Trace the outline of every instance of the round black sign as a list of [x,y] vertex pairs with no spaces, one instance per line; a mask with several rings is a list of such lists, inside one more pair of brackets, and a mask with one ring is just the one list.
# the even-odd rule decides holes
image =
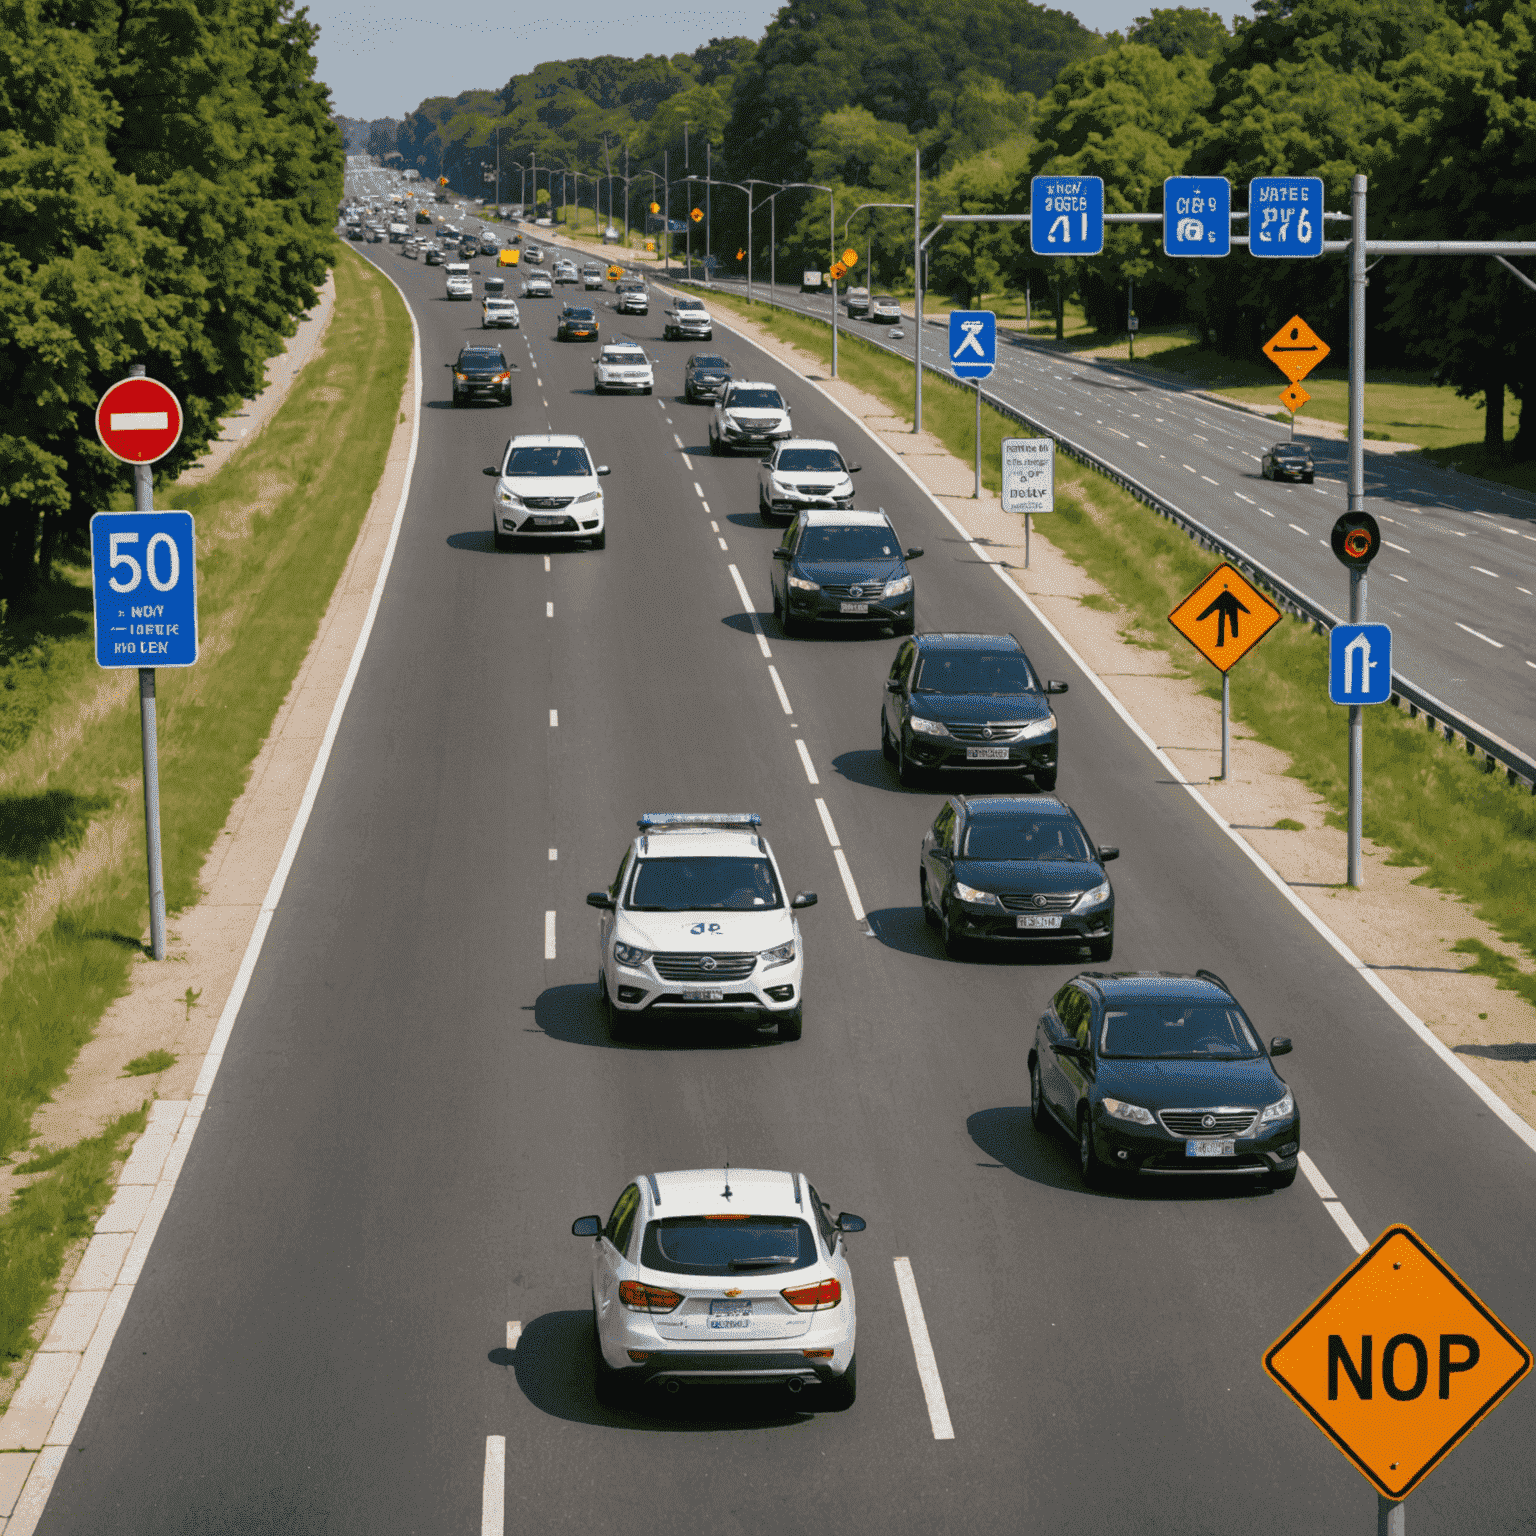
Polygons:
[[1340,516],[1332,528],[1331,543],[1334,554],[1342,564],[1351,569],[1365,569],[1375,557],[1381,546],[1381,536],[1378,524],[1370,514],[1362,512],[1351,512]]

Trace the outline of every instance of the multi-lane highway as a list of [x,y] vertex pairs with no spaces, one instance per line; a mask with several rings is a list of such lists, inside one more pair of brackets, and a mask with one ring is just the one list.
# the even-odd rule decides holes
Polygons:
[[[1342,618],[1348,616],[1348,579],[1329,549],[1328,531],[1347,503],[1347,450],[1343,441],[1310,440],[1318,472],[1313,486],[1265,481],[1259,470],[1264,449],[1287,434],[1276,423],[1218,404],[1161,374],[1154,380],[1099,360],[1076,357],[1004,332],[988,392],[1146,485]],[[1445,470],[1415,457],[1366,451],[1366,504],[1381,523],[1386,547],[1370,571],[1369,616],[1394,628],[1394,670],[1532,757],[1536,757],[1536,498]],[[893,340],[890,327],[847,318],[839,305],[839,326],[911,359],[915,342],[910,321]],[[825,320],[829,297],[757,283],[755,293]],[[925,325],[924,361],[942,366],[948,353],[944,321]],[[744,292],[744,283],[719,282],[725,291]]]
[[[1119,844],[1116,966],[1219,971],[1263,1032],[1295,1038],[1284,1067],[1301,1103],[1304,1146],[1334,1193],[1172,1185],[1105,1195],[1084,1188],[1069,1145],[1029,1129],[1025,1053],[1042,1005],[1086,960],[1064,953],[949,962],[917,910],[917,848],[939,796],[902,790],[879,753],[876,709],[895,641],[880,635],[785,640],[769,616],[770,530],[756,516],[754,463],[707,457],[704,411],[679,401],[684,345],[660,342],[660,312],[622,326],[658,360],[655,397],[594,398],[589,346],[554,343],[555,301],[526,300],[505,348],[520,365],[513,408],[451,409],[443,363],[478,332],[479,306],[445,302],[441,275],[378,245],[364,251],[402,285],[421,325],[426,396],[418,460],[395,562],[324,782],[179,1185],[40,1527],[43,1532],[605,1533],[1099,1531],[1348,1535],[1370,1529],[1374,1495],[1261,1372],[1261,1352],[1354,1256],[1346,1231],[1409,1222],[1527,1339],[1536,1334],[1533,1155],[1358,979],[1175,782],[911,480],[807,384],[733,337],[737,365],[781,385],[801,433],[840,439],[864,463],[858,489],[928,555],[915,569],[921,627],[1016,632],[1043,673],[1065,679],[1059,788],[1098,840]],[[608,1413],[593,1399],[588,1244],[568,1235],[573,1217],[606,1210],[634,1174],[724,1163],[805,1170],[832,1204],[869,1220],[852,1245],[859,1304],[860,1401],[848,1414],[811,1415],[785,1396],[683,1398],[653,1416]],[[642,810],[757,810],[791,886],[821,893],[802,920],[807,961],[805,1039],[773,1044],[700,1023],[615,1047],[598,1013],[593,889],[608,884]],[[483,474],[513,431],[577,431],[607,465],[608,548],[493,551]],[[1411,1500],[1414,1533],[1526,1530],[1536,1496],[1536,1392],[1516,1393]],[[920,1373],[896,1262],[908,1260],[934,1361]]]

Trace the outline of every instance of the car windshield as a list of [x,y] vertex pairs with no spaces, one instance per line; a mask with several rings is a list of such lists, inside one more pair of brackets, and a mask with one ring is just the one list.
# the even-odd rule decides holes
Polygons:
[[777,909],[784,904],[772,866],[765,858],[745,856],[645,858],[637,862],[626,904],[630,910],[673,912],[709,910],[742,911]]
[[728,408],[733,409],[746,408],[783,410],[783,399],[775,388],[751,389],[737,388],[731,391]]
[[1293,447],[1289,445],[1281,445],[1272,450],[1274,457],[1301,460],[1310,459],[1311,455],[1309,449]]
[[1100,1043],[1100,1056],[1137,1059],[1253,1059],[1263,1054],[1245,1016],[1234,1006],[1202,1002],[1172,1001],[1168,1002],[1140,1002],[1128,1009],[1109,1008],[1105,1014]]
[[892,295],[878,295],[874,298],[873,303],[880,305],[893,306],[896,302]]
[[724,370],[729,366],[723,356],[699,355],[692,360],[692,365],[695,370]]
[[460,368],[498,368],[504,371],[507,367],[507,363],[501,352],[476,351],[462,353],[460,359]]
[[845,472],[844,461],[835,449],[782,449],[777,462],[778,469],[783,472],[823,472],[841,474]]
[[504,474],[509,478],[542,477],[587,476],[591,474],[590,460],[583,447],[541,445],[537,446],[512,447]]
[[966,650],[933,652],[923,655],[914,690],[921,693],[1007,695],[1038,691],[1038,683],[1025,656],[1019,652],[992,653]]
[[644,364],[646,360],[644,351],[634,350],[606,349],[601,356],[605,362],[637,365]]
[[963,849],[963,857],[978,860],[1030,860],[1084,862],[1094,858],[1074,821],[1065,816],[1051,816],[1023,816],[976,821],[967,829]]
[[833,526],[815,525],[804,530],[796,552],[799,561],[855,562],[867,560],[900,558],[897,543],[891,529],[875,525]]
[[676,301],[676,307],[679,311],[684,310],[704,310],[703,302],[696,299],[680,297]]
[[646,1224],[639,1261],[643,1267],[676,1274],[721,1275],[757,1272],[770,1273],[807,1267],[819,1259],[808,1222],[796,1217],[733,1215],[669,1217]]

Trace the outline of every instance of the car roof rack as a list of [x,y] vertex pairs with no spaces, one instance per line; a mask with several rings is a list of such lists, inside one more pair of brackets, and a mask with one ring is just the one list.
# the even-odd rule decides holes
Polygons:
[[1199,968],[1195,973],[1197,978],[1204,979],[1216,985],[1229,995],[1233,995],[1231,989],[1220,976],[1207,968]]
[[636,823],[642,832],[676,829],[707,828],[729,830],[761,827],[762,817],[755,813],[643,813]]

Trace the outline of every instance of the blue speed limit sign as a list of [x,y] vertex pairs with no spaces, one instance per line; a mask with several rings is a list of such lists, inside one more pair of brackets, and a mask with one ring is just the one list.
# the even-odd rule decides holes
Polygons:
[[195,529],[192,514],[185,511],[98,513],[91,519],[91,531],[96,660],[104,668],[144,668],[190,666],[197,661],[198,646],[195,565]]

